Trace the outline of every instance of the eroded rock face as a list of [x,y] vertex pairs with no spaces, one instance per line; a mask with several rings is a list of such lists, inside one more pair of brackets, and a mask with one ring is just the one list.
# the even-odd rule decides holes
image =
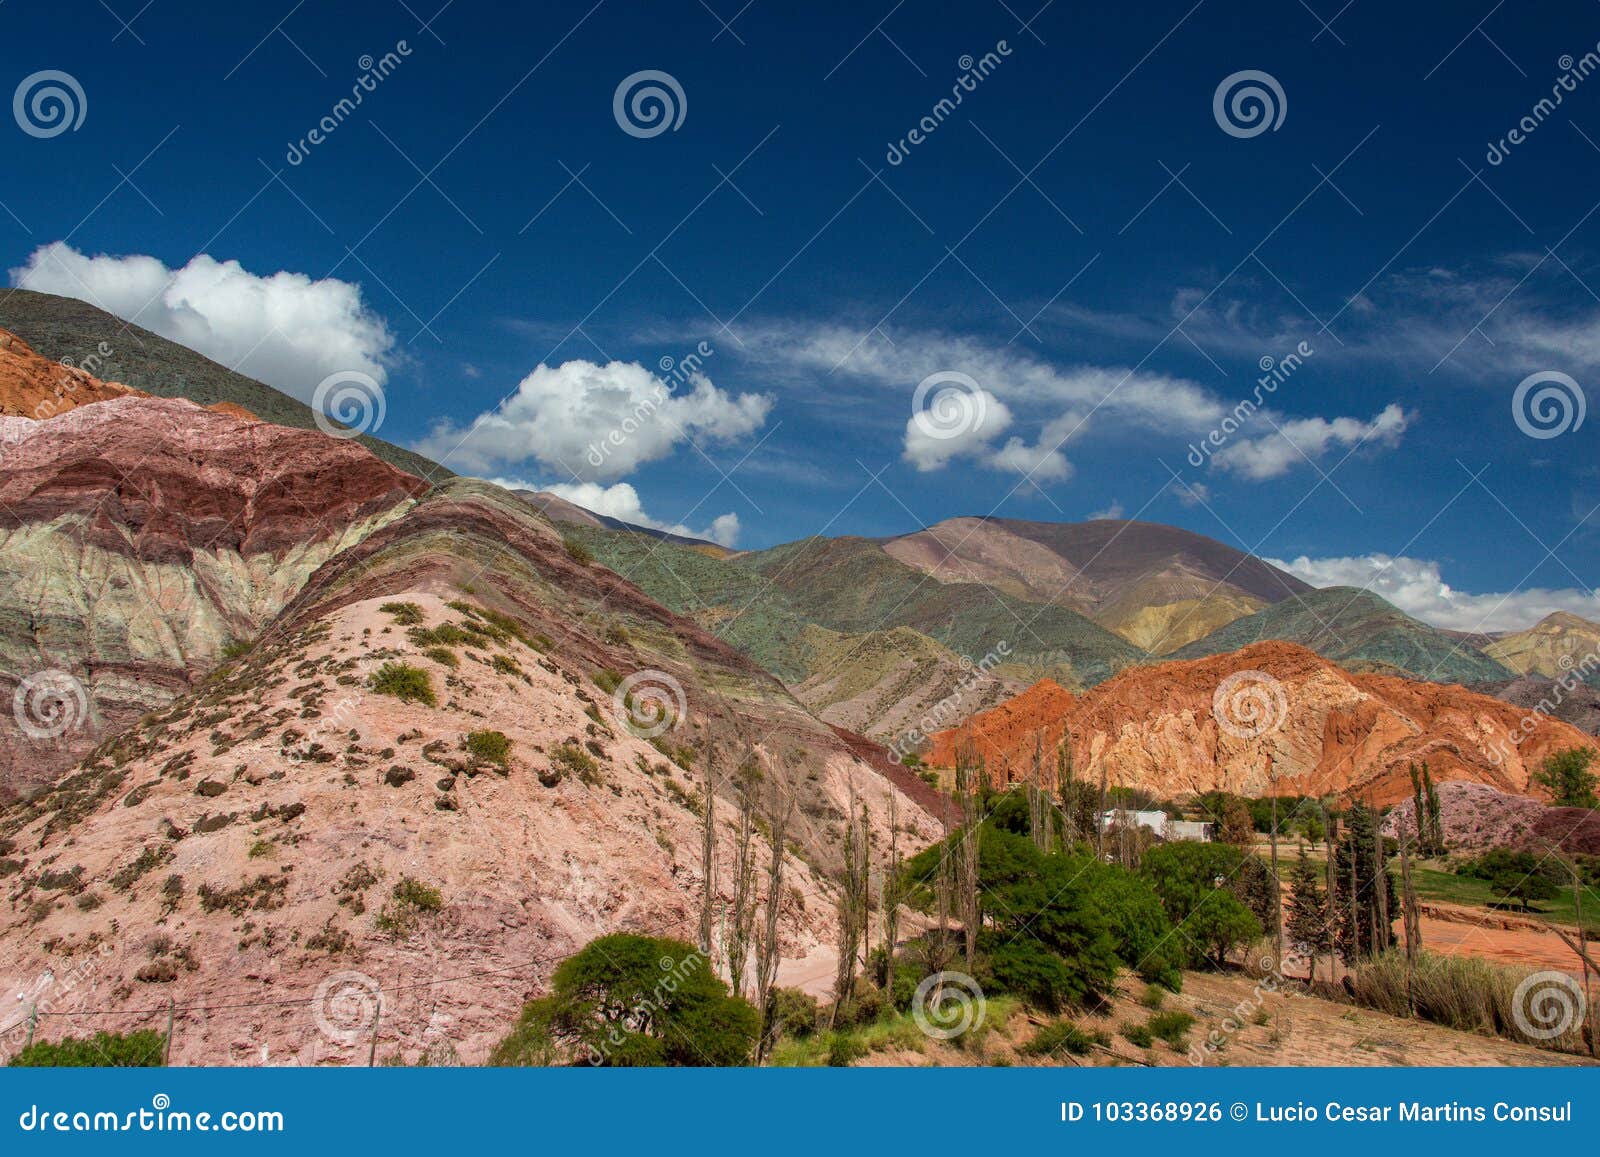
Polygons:
[[[497,488],[455,481],[323,565],[248,652],[226,663],[198,689],[103,745],[45,795],[0,814],[11,904],[0,912],[0,983],[27,988],[43,977],[90,976],[77,1006],[115,1010],[98,1028],[143,1028],[146,1008],[177,1002],[174,1063],[366,1063],[373,1007],[382,989],[379,1058],[450,1055],[480,1063],[560,960],[597,935],[624,930],[696,940],[704,887],[700,831],[707,798],[714,800],[718,901],[732,898],[737,822],[735,772],[758,765],[760,812],[770,817],[774,789],[793,801],[780,927],[787,962],[825,959],[836,921],[835,870],[846,811],[864,808],[881,861],[893,814],[906,852],[939,835],[915,790],[864,754],[865,741],[823,727],[750,661],[605,570],[572,559],[549,523]],[[613,680],[643,673],[653,686],[680,690],[660,735],[635,734]],[[431,698],[399,699],[379,674],[395,663],[420,674]],[[393,892],[405,876],[438,891],[438,905],[408,912]],[[50,1036],[77,1030],[67,1016],[46,1021]],[[754,840],[759,864],[766,864],[765,819]]]
[[0,328],[0,415],[25,417],[44,420],[80,406],[120,397],[141,396],[140,392],[120,383],[100,381],[84,369],[48,359],[38,354],[19,336]]
[[[969,743],[1001,783],[1028,775],[1037,734],[1050,754],[1069,730],[1077,775],[1092,781],[1141,787],[1167,797],[1221,789],[1245,795],[1340,793],[1387,804],[1409,797],[1409,764],[1427,761],[1437,782],[1457,780],[1488,784],[1504,792],[1539,795],[1529,778],[1544,757],[1561,748],[1596,745],[1593,738],[1568,725],[1460,687],[1350,672],[1292,643],[1260,643],[1229,654],[1129,670],[1077,697],[1050,683],[1040,683],[1022,695],[935,737],[930,762],[949,766],[961,744]],[[1235,681],[1218,706],[1217,691],[1232,676]]]
[[[427,484],[387,465],[352,443],[199,407],[185,401],[136,395],[79,406],[47,421],[0,416],[0,705],[19,707],[0,716],[0,789],[18,789],[43,780],[146,711],[163,706],[216,661],[230,642],[250,638],[293,597],[317,566],[406,509]],[[42,675],[68,688],[65,698],[51,699],[39,685]]]

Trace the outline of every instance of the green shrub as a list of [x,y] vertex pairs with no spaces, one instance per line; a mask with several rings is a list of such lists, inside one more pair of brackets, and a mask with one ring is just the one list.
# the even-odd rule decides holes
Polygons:
[[1165,1041],[1175,1051],[1184,1051],[1187,1047],[1188,1039],[1187,1035],[1195,1022],[1195,1017],[1186,1012],[1174,1009],[1152,1015],[1149,1019],[1146,1026],[1152,1037]]
[[455,652],[444,646],[434,646],[426,649],[423,653],[426,657],[446,667],[453,669],[459,667],[459,660]]
[[552,765],[560,770],[574,774],[583,782],[591,785],[599,779],[599,766],[593,758],[574,743],[564,742],[553,749],[550,754]]
[[829,1032],[827,1040],[826,1064],[831,1067],[846,1067],[867,1055],[868,1051],[864,1043],[847,1032]]
[[772,992],[770,1009],[771,1029],[776,1035],[794,1039],[809,1037],[817,1030],[820,1014],[820,1007],[817,1000],[802,990],[794,988],[777,988]]
[[594,674],[593,679],[596,685],[607,694],[612,694],[622,682],[623,676],[612,668],[602,668]]
[[510,675],[522,675],[522,669],[517,661],[509,656],[497,653],[491,659],[491,668],[500,673]]
[[429,674],[421,669],[401,662],[391,661],[385,663],[369,679],[369,685],[376,693],[395,696],[405,702],[420,702],[431,707],[436,706],[437,702]]
[[1121,1035],[1137,1047],[1147,1049],[1153,1046],[1155,1037],[1147,1025],[1131,1023],[1124,1023],[1119,1030]]
[[407,633],[410,640],[419,647],[444,646],[465,646],[482,649],[486,644],[486,640],[481,635],[451,623],[444,623],[428,628],[414,627]]
[[442,906],[442,895],[440,890],[410,876],[403,876],[394,886],[391,893],[394,900],[407,905],[420,912],[438,912]]
[[99,1032],[87,1039],[67,1037],[55,1042],[37,1041],[15,1054],[8,1063],[12,1067],[158,1067],[163,1066],[166,1040],[164,1034],[149,1029],[125,1034]]
[[593,562],[593,556],[591,551],[581,543],[571,538],[563,538],[563,545],[566,552],[571,559],[582,566],[590,566]]
[[527,1004],[514,1027],[489,1057],[492,1065],[541,1065],[568,1062],[612,1066],[732,1066],[747,1063],[756,1040],[760,1020],[755,1009],[740,997],[731,994],[698,950],[679,940],[618,933],[598,938],[556,968],[550,995]]
[[480,730],[471,732],[466,737],[467,749],[475,758],[504,767],[508,765],[510,742],[507,736],[496,730]]
[[221,653],[221,658],[227,662],[247,654],[253,646],[253,640],[247,639],[237,639],[228,641],[223,647]]
[[1057,1021],[1042,1027],[1020,1049],[1024,1056],[1039,1057],[1064,1054],[1077,1056],[1087,1055],[1095,1046],[1106,1047],[1111,1043],[1109,1037],[1102,1031],[1088,1032],[1069,1021]]
[[421,624],[424,620],[424,614],[422,608],[414,602],[390,602],[380,605],[380,611],[390,614],[398,625],[409,626]]
[[442,907],[442,895],[438,889],[410,876],[402,876],[391,891],[391,899],[375,919],[377,929],[398,939],[411,931],[422,915],[437,913]]

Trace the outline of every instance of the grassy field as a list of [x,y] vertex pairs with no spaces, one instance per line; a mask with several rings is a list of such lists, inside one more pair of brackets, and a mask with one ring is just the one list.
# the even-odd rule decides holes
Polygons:
[[[1487,908],[1513,915],[1523,914],[1519,908],[1503,904],[1496,898],[1486,882],[1472,877],[1459,876],[1438,867],[1413,867],[1413,881],[1420,899]],[[1556,899],[1536,903],[1528,914],[1545,918],[1557,923],[1575,927],[1577,922],[1572,891],[1566,887]],[[1600,893],[1592,888],[1585,888],[1582,897],[1584,923],[1590,935],[1600,935]]]

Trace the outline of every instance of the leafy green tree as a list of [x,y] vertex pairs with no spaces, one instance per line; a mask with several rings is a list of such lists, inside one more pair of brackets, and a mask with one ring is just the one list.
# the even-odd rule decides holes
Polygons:
[[159,1067],[163,1065],[166,1039],[163,1033],[147,1030],[125,1034],[99,1032],[87,1039],[67,1037],[54,1042],[38,1041],[21,1050],[8,1061],[10,1067]]
[[1497,848],[1457,868],[1457,874],[1484,880],[1496,895],[1527,910],[1531,903],[1553,899],[1561,892],[1557,881],[1552,875],[1552,866],[1531,852]]
[[1528,911],[1532,903],[1555,899],[1561,893],[1555,882],[1539,872],[1524,873],[1513,870],[1502,870],[1489,878],[1488,883],[1496,895],[1519,906],[1523,911]]
[[726,1066],[746,1064],[756,1041],[761,1019],[749,1002],[731,994],[703,954],[687,943],[673,939],[615,933],[595,940],[557,967],[549,996],[528,1002],[511,1032],[497,1045],[490,1062],[497,1065],[554,1064],[568,1059],[609,1066]]
[[1286,923],[1286,931],[1293,946],[1312,957],[1331,951],[1333,936],[1333,922],[1326,890],[1322,881],[1322,873],[1309,859],[1303,843],[1290,875],[1292,893]]
[[1204,948],[1213,967],[1221,968],[1226,965],[1229,954],[1240,945],[1247,944],[1263,935],[1262,923],[1230,892],[1219,887],[1203,898],[1180,926],[1179,932]]
[[1385,913],[1390,920],[1401,911],[1392,875],[1385,869],[1381,870],[1377,839],[1377,820],[1372,810],[1363,804],[1354,803],[1347,814],[1343,837],[1335,850],[1335,875],[1338,897],[1334,912],[1340,953],[1348,964],[1392,948],[1396,942],[1391,923],[1385,924]]
[[[1207,939],[1195,934],[1191,918],[1207,899],[1219,891],[1228,893],[1254,921],[1254,936],[1262,935],[1261,929],[1271,926],[1277,902],[1277,890],[1271,872],[1259,858],[1238,847],[1221,843],[1175,842],[1152,849],[1142,861],[1140,874],[1150,882],[1170,922],[1180,930],[1173,940],[1179,942],[1186,964],[1198,965],[1215,956]],[[1209,911],[1206,917],[1216,923],[1219,931],[1228,931],[1234,922],[1232,909],[1220,904]]]
[[1594,748],[1574,747],[1556,752],[1546,758],[1532,779],[1553,793],[1552,806],[1576,807],[1593,809],[1600,806],[1596,793],[1597,775],[1588,769],[1595,756]]

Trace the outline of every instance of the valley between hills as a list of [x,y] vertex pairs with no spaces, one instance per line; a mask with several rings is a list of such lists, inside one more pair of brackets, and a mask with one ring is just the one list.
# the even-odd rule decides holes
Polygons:
[[[1583,979],[1582,946],[1600,909],[1600,825],[1588,816],[1600,719],[1600,625],[1563,612],[1513,634],[1463,635],[1424,624],[1366,589],[1315,587],[1262,559],[1185,529],[1131,520],[1055,523],[961,516],[891,538],[819,537],[749,552],[618,522],[555,496],[456,476],[406,448],[323,429],[302,403],[82,303],[17,289],[0,304],[0,690],[14,706],[0,741],[0,978],[8,987],[0,1043],[8,1057],[104,1032],[181,1064],[676,1063],[1572,1063],[1593,1055],[1588,1018],[1549,1038],[1519,1027],[1507,1003],[1528,967]],[[672,1007],[706,1036],[689,1055],[630,1020],[618,1055],[564,1001],[591,965],[643,982],[610,954],[695,950],[695,1007]],[[947,1036],[920,1026],[931,977],[971,979],[986,1015]],[[1439,988],[1471,990],[1491,1012],[1452,1019],[1415,997],[1418,968]],[[128,332],[91,372],[61,364],[115,329]]]

